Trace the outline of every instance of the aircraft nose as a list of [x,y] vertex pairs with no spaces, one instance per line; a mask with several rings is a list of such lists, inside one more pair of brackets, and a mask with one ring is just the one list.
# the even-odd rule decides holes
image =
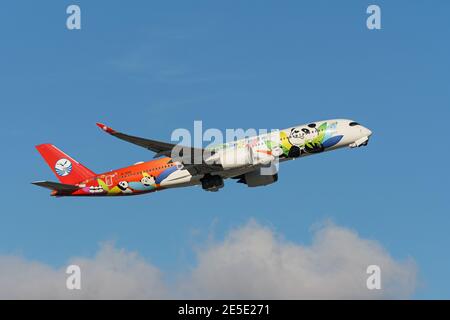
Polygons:
[[365,127],[364,128],[363,126],[361,131],[364,136],[370,137],[372,135],[372,131],[369,129]]

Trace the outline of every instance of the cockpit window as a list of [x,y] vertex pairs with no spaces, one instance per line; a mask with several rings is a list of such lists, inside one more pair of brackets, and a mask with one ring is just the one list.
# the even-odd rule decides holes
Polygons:
[[316,127],[316,124],[314,123],[312,123],[307,125],[309,126],[307,127],[314,128]]
[[351,122],[350,121],[349,126],[355,126],[360,124],[356,122],[355,122]]

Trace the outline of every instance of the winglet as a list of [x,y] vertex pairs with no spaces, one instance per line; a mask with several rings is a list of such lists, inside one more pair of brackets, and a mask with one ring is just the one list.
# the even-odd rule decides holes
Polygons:
[[110,134],[112,134],[116,133],[116,131],[109,127],[101,123],[96,123],[96,125],[104,131]]

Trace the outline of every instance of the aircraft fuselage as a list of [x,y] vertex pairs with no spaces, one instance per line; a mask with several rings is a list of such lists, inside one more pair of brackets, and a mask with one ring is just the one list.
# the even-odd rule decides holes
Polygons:
[[[266,166],[277,159],[281,162],[305,156],[346,147],[356,147],[367,145],[368,140],[372,133],[370,130],[353,121],[344,119],[337,119],[315,122],[257,136],[251,137],[214,146],[204,149],[212,154],[204,161],[208,163],[219,163],[222,169],[208,174],[196,174],[188,170],[188,165],[184,164],[169,157],[160,158],[146,162],[137,163],[131,166],[103,173],[77,183],[78,190],[69,193],[65,192],[53,191],[52,195],[59,196],[122,196],[143,194],[169,188],[202,185],[205,190],[214,191],[223,186],[223,179],[241,177],[240,181],[252,186],[264,185],[274,182],[277,178],[272,180],[257,176],[253,172],[262,166]],[[66,163],[62,162],[60,170],[55,173],[70,174],[63,170]]]

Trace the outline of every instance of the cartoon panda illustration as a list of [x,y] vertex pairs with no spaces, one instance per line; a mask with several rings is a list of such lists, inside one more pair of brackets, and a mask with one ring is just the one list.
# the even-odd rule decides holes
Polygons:
[[303,150],[307,153],[318,153],[323,151],[324,149],[322,143],[317,141],[313,142],[314,139],[319,136],[319,131],[317,130],[315,122],[307,125],[307,127],[301,129],[305,131],[305,140]]
[[118,187],[122,192],[123,193],[132,193],[132,191],[129,187],[129,185],[127,181],[121,181],[118,183]]
[[317,137],[319,135],[319,131],[318,131],[315,123],[311,123],[307,125],[307,129],[308,129],[310,133],[309,134],[309,139],[313,139]]
[[302,145],[304,140],[305,134],[306,133],[299,128],[292,128],[289,134],[288,139],[290,143],[294,146],[298,146]]
[[152,187],[151,186],[155,185],[155,181],[154,177],[150,175],[148,175],[144,176],[141,180],[141,182],[144,186],[148,187]]
[[323,151],[323,146],[319,143],[311,143],[319,134],[315,123],[311,123],[306,126],[302,127],[292,128],[288,136],[288,140],[292,145],[289,151],[288,157],[296,157],[300,156],[304,152],[311,153],[315,153]]

